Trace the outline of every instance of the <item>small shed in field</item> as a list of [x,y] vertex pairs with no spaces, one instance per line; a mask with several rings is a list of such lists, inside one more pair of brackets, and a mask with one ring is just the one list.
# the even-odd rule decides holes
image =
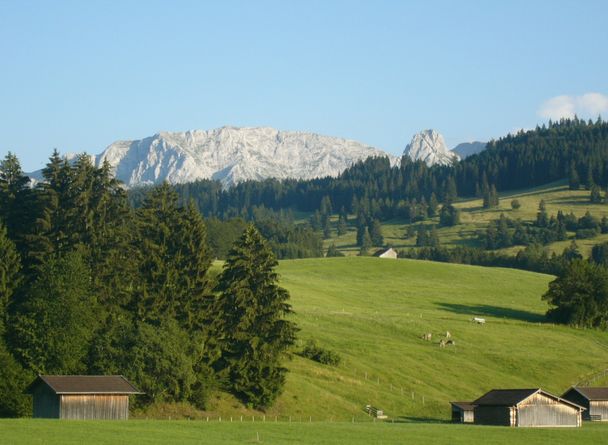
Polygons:
[[517,427],[580,427],[582,422],[581,412],[585,409],[577,404],[561,398],[540,389],[503,389],[490,391],[471,403],[475,405],[474,412],[474,424],[497,425]]
[[398,255],[396,251],[392,248],[387,248],[389,249],[381,249],[377,251],[373,254],[373,256],[381,258],[392,259],[397,259]]
[[470,402],[450,402],[452,407],[452,421],[456,423],[474,423],[474,405]]
[[572,387],[562,395],[562,398],[582,406],[586,409],[583,415],[583,420],[602,421],[608,421],[608,387]]
[[129,413],[129,396],[142,393],[123,376],[90,376],[68,375],[40,375],[27,387],[27,392],[33,396],[33,418],[87,419],[101,419],[124,420],[128,419]]

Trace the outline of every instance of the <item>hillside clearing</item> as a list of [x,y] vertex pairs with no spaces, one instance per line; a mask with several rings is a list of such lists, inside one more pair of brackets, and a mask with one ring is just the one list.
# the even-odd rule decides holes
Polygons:
[[[391,419],[449,419],[449,400],[470,400],[495,387],[539,387],[558,393],[608,367],[608,338],[604,332],[578,329],[543,323],[547,307],[541,298],[553,276],[510,269],[490,268],[407,260],[387,260],[365,257],[342,258],[293,260],[280,262],[281,285],[290,290],[296,321],[301,329],[299,348],[310,338],[343,357],[338,367],[323,365],[295,355],[285,364],[290,370],[284,392],[266,415],[311,419],[315,421],[348,421],[369,419],[362,409],[367,403],[382,408]],[[187,412],[189,417],[256,415],[223,393],[212,400],[208,413]],[[454,347],[440,348],[437,343],[448,330],[456,343]],[[475,316],[486,318],[486,324],[481,326],[470,321]],[[420,336],[432,332],[432,342],[423,341]],[[166,410],[138,414],[157,417]],[[179,411],[167,413],[175,418],[180,415]]]

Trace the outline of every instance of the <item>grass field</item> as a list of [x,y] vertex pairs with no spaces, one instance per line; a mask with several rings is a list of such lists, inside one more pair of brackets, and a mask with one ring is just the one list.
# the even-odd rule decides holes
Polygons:
[[[290,291],[301,343],[311,338],[342,356],[342,363],[334,368],[296,356],[285,364],[290,369],[285,390],[271,409],[264,413],[251,411],[226,394],[217,394],[206,413],[184,406],[154,406],[146,412],[133,413],[141,419],[125,422],[66,422],[19,419],[0,421],[0,444],[20,444],[211,443],[216,444],[259,443],[282,444],[394,444],[401,443],[452,444],[479,442],[489,444],[600,443],[608,433],[608,426],[586,424],[578,430],[558,429],[526,430],[446,424],[450,414],[449,400],[472,400],[491,388],[540,387],[558,394],[576,382],[587,380],[608,369],[608,336],[603,332],[552,325],[542,322],[547,307],[540,297],[553,277],[524,271],[405,260],[388,260],[366,257],[337,258],[282,261],[279,266],[281,284]],[[366,404],[378,406],[389,416],[389,423],[372,422],[363,409]],[[440,349],[437,341],[449,330],[457,346]],[[485,326],[470,322],[474,315],[486,318]],[[434,341],[426,342],[419,337],[424,333],[432,333]],[[173,420],[143,420],[162,416]]]
[[0,420],[0,442],[4,445],[74,445],[86,444],[105,445],[128,444],[164,445],[169,444],[207,444],[220,445],[243,444],[305,444],[326,445],[330,444],[369,445],[408,444],[441,445],[452,445],[482,443],[487,445],[512,444],[541,445],[550,443],[554,445],[566,444],[591,445],[605,443],[608,425],[586,424],[580,429],[511,429],[504,427],[487,427],[464,425],[421,423],[330,423],[326,422],[312,423],[243,423],[187,421],[158,421],[100,422],[33,420]]
[[[348,257],[344,258],[281,261],[279,268],[282,285],[290,291],[301,343],[314,338],[320,345],[340,354],[344,361],[337,367],[324,365],[296,356],[286,364],[290,371],[284,393],[266,414],[270,418],[322,421],[347,421],[368,419],[362,408],[368,403],[381,408],[394,420],[436,420],[449,418],[449,401],[474,399],[493,387],[541,387],[558,394],[575,383],[588,379],[608,367],[608,338],[605,333],[543,323],[546,304],[540,299],[552,277],[523,271],[405,260],[385,260],[374,258]],[[212,402],[208,412],[203,413],[172,407],[137,414],[141,417],[224,417],[256,414],[224,394],[219,394]],[[447,330],[451,333],[457,346],[443,349],[438,346],[439,339]],[[470,321],[473,316],[486,317],[486,325],[477,325]],[[420,337],[424,333],[433,333],[433,342],[423,341]]]
[[[564,183],[556,183],[537,188],[500,194],[500,204],[497,208],[483,209],[481,199],[470,199],[457,202],[455,206],[461,210],[461,224],[453,227],[438,228],[438,233],[441,245],[450,247],[463,246],[477,246],[477,232],[486,228],[489,221],[499,218],[501,213],[513,219],[520,219],[524,221],[532,221],[536,219],[539,204],[541,200],[545,201],[548,215],[556,215],[559,209],[566,213],[572,212],[578,217],[582,217],[588,210],[593,215],[599,217],[608,216],[608,204],[593,204],[589,202],[590,192],[585,190],[571,191]],[[396,219],[383,222],[383,232],[386,243],[396,248],[415,247],[416,238],[404,239],[408,225],[403,221]],[[333,242],[341,250],[350,255],[358,254],[359,248],[355,245],[356,235],[356,228],[351,226],[348,233],[339,237],[334,233],[334,237],[325,241],[326,248]],[[582,253],[588,255],[593,245],[608,240],[608,233],[591,239],[576,240]],[[570,244],[569,240],[551,244],[549,248],[553,251],[560,253]],[[512,210],[510,202],[516,198],[522,206],[517,210]],[[438,218],[434,218],[421,223],[427,225],[438,225]],[[504,251],[511,252],[521,249],[520,245]]]

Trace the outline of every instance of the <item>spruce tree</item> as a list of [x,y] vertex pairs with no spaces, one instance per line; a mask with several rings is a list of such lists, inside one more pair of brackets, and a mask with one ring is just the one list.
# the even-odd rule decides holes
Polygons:
[[19,274],[21,267],[20,260],[14,244],[8,237],[6,228],[0,223],[0,337],[4,334],[4,330],[8,317],[8,307],[12,300],[13,294],[19,285],[21,278]]
[[337,231],[338,237],[347,233],[347,219],[345,215],[346,214],[341,213],[338,220],[337,227]]
[[6,156],[0,163],[0,223],[4,221],[9,237],[14,241],[19,252],[22,256],[26,250],[25,243],[26,243],[25,236],[30,226],[33,222],[33,196],[31,188],[29,186],[30,179],[23,174],[18,158],[10,152]]
[[345,255],[339,250],[337,248],[333,242],[328,248],[328,249],[325,256],[328,257],[344,257]]
[[590,195],[590,202],[593,203],[600,203],[602,202],[601,191],[600,187],[598,185],[594,184],[591,186]]
[[369,250],[371,249],[372,245],[372,241],[371,237],[367,228],[365,227],[363,230],[363,237],[360,246],[359,256],[365,256],[369,254]]
[[382,228],[379,219],[374,219],[371,224],[369,230],[369,234],[371,239],[372,245],[377,246],[382,246],[384,243],[384,238],[382,232]]
[[580,178],[575,165],[573,161],[570,165],[569,176],[569,189],[572,190],[578,190],[580,187]]
[[91,283],[90,271],[79,252],[73,252],[57,257],[51,258],[41,266],[37,279],[28,286],[24,299],[19,302],[9,320],[8,331],[9,343],[15,355],[24,367],[37,373],[75,374],[86,372],[86,357],[90,341],[96,327],[99,306],[91,291]]
[[270,406],[283,389],[287,369],[281,366],[281,359],[287,349],[294,344],[297,326],[286,318],[292,311],[289,301],[289,293],[277,284],[278,276],[275,270],[278,263],[267,243],[253,225],[249,225],[241,237],[234,245],[228,256],[216,288],[219,295],[215,303],[216,322],[214,331],[221,350],[221,357],[214,365],[227,388],[249,405],[258,408],[264,408]]

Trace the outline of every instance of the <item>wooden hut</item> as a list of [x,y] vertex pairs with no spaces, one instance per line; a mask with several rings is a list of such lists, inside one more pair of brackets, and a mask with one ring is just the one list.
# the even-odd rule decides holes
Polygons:
[[40,375],[27,387],[27,392],[33,396],[33,418],[87,419],[103,419],[124,420],[128,419],[129,411],[129,396],[135,394],[142,394],[124,376],[87,376],[65,375]]
[[452,421],[456,423],[474,423],[474,405],[470,402],[450,402],[452,409]]
[[577,404],[553,395],[540,389],[507,389],[503,390],[492,390],[473,402],[474,406],[474,424],[499,425],[517,427],[580,427],[582,422],[581,414],[584,408]]
[[572,387],[562,395],[562,398],[584,407],[585,411],[583,414],[583,420],[602,421],[608,421],[608,387]]
[[396,251],[392,248],[388,248],[386,249],[381,249],[377,251],[373,254],[373,256],[381,258],[390,259],[397,259],[398,255]]

